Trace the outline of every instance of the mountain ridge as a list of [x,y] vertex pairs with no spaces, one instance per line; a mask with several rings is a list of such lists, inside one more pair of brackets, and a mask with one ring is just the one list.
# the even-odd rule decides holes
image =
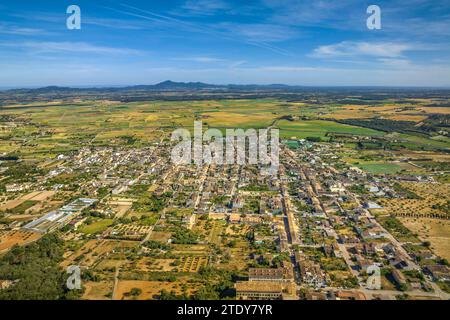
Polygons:
[[62,86],[58,86],[54,85],[35,88],[19,88],[0,90],[1,91],[31,93],[65,92],[72,91],[138,91],[145,90],[152,91],[201,90],[224,89],[222,90],[231,89],[236,90],[243,89],[247,90],[268,89],[300,88],[302,86],[293,86],[282,84],[270,84],[266,85],[248,84],[240,85],[242,84],[231,84],[221,85],[198,82],[177,82],[170,80],[166,80],[155,84],[143,85],[115,86],[110,86],[98,87],[94,86],[90,87]]
[[5,93],[40,94],[56,94],[61,93],[88,92],[92,93],[99,92],[109,93],[134,92],[147,92],[190,91],[225,91],[229,90],[240,91],[259,91],[304,90],[316,88],[317,89],[380,89],[382,88],[390,90],[395,89],[431,89],[446,90],[450,89],[446,87],[411,87],[367,86],[312,86],[298,85],[276,84],[269,84],[265,85],[257,84],[210,84],[202,82],[177,82],[170,80],[166,80],[155,84],[133,85],[116,86],[112,85],[108,86],[94,86],[90,87],[62,86],[53,85],[34,88],[14,88],[0,89],[0,92]]

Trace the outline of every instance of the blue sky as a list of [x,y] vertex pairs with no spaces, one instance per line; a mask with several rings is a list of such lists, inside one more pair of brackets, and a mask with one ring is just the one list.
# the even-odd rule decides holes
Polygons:
[[[81,86],[150,84],[169,79],[176,81],[199,81],[218,84],[258,84],[281,83],[296,85],[329,86],[375,85],[380,86],[450,86],[450,0],[423,1],[419,0],[366,1],[354,0],[264,0],[252,1],[206,0],[148,1],[74,0],[70,1],[32,0],[0,1],[0,87],[15,87],[57,85]],[[67,30],[66,25],[66,9],[71,3],[81,7],[81,30]],[[382,30],[368,30],[366,26],[367,6],[375,4],[381,8]]]

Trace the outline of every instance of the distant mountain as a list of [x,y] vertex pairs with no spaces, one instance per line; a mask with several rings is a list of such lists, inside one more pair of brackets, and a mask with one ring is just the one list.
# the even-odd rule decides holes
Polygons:
[[155,89],[195,89],[193,90],[205,89],[222,87],[224,86],[213,85],[200,82],[190,82],[186,83],[182,82],[175,82],[168,80],[163,82],[162,82],[152,86],[154,90]]
[[153,85],[143,85],[128,87],[125,89],[146,90],[206,90],[221,89],[244,90],[273,89],[299,88],[295,87],[281,84],[259,85],[238,85],[234,84],[222,85],[209,84],[200,82],[176,82],[169,80]]
[[[268,92],[281,91],[290,91],[294,92],[316,90],[353,90],[362,90],[366,91],[383,89],[388,90],[397,90],[419,89],[415,88],[399,87],[400,88],[391,87],[319,87],[299,86],[293,86],[282,84],[274,84],[262,85],[250,84],[244,85],[234,84],[222,85],[210,84],[199,82],[176,82],[168,80],[152,85],[117,86],[103,87],[69,87],[49,86],[38,88],[6,89],[0,92],[8,94],[51,94],[55,95],[85,93],[93,94],[114,93],[150,92],[179,91],[264,91]],[[443,88],[435,88],[438,89],[445,89]]]
[[301,88],[296,86],[290,86],[281,84],[261,85],[256,85],[252,84],[248,85],[235,85],[237,84],[221,85],[210,84],[199,82],[176,82],[169,80],[168,80],[152,85],[139,85],[119,87],[106,87],[78,88],[70,87],[48,86],[40,88],[10,89],[5,91],[9,92],[42,94],[47,93],[66,93],[78,91],[89,92],[116,92],[139,91],[174,91],[219,90],[276,90]]

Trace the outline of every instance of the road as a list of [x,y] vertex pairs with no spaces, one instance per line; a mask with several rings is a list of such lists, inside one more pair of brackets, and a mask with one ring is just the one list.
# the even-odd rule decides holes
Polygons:
[[111,298],[111,300],[119,300],[115,297],[118,284],[119,278],[120,267],[120,263],[117,263],[114,277],[114,283],[113,290]]

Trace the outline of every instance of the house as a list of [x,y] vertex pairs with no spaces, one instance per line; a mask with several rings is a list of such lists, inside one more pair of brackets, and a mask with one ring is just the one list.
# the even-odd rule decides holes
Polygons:
[[9,184],[5,185],[6,192],[16,192],[26,190],[30,188],[32,186],[29,184],[21,184],[23,185],[12,183],[14,184]]
[[375,193],[379,192],[379,188],[377,186],[371,185],[366,185],[365,188],[371,193]]
[[374,202],[369,202],[371,201],[364,203],[364,206],[365,208],[370,210],[371,209],[383,209],[381,208],[383,207],[378,204]]
[[225,215],[227,214],[221,213],[210,212],[209,214],[208,212],[208,219],[215,220],[225,220],[227,216]]
[[398,269],[405,270],[412,270],[414,269],[410,263],[403,257],[399,255],[396,255],[395,257],[390,260],[390,264],[396,268]]
[[395,246],[390,243],[388,244],[387,244],[382,248],[385,253],[389,255],[395,255],[396,251],[396,250]]
[[359,270],[366,271],[369,266],[373,265],[372,261],[363,257],[359,255],[356,255],[356,264]]
[[337,183],[331,186],[330,187],[330,192],[335,193],[345,193],[346,190],[344,186],[340,183]]
[[235,213],[233,213],[228,216],[228,222],[234,224],[240,223],[241,219],[241,214]]
[[429,250],[421,250],[423,251],[416,252],[411,255],[417,260],[431,260],[436,258],[436,256]]
[[295,253],[295,259],[298,265],[302,282],[309,286],[317,288],[324,287],[326,286],[326,276],[323,272],[319,264],[318,264],[313,261],[309,260],[305,257],[299,253]]
[[285,266],[287,267],[273,268],[249,268],[249,281],[278,281],[282,282],[287,281],[291,281],[294,279],[294,275],[292,267]]
[[241,223],[251,225],[256,225],[261,223],[261,217],[257,215],[247,215],[243,217],[242,217],[240,221]]
[[405,277],[402,272],[396,269],[394,269],[393,271],[392,269],[391,275],[396,285],[401,286],[406,284],[407,282]]
[[362,253],[363,251],[364,255],[371,256],[376,255],[376,251],[377,252],[375,243],[364,243],[362,247]]
[[360,240],[359,239],[355,237],[351,237],[346,235],[339,235],[338,241],[343,244],[356,244],[360,242]]
[[375,239],[379,239],[386,238],[387,236],[387,234],[381,230],[379,230],[375,228],[363,229],[356,227],[354,229],[357,234],[363,239],[366,240]]
[[425,272],[431,276],[436,281],[450,281],[450,274],[449,269],[447,266],[443,265],[429,265],[424,268]]

